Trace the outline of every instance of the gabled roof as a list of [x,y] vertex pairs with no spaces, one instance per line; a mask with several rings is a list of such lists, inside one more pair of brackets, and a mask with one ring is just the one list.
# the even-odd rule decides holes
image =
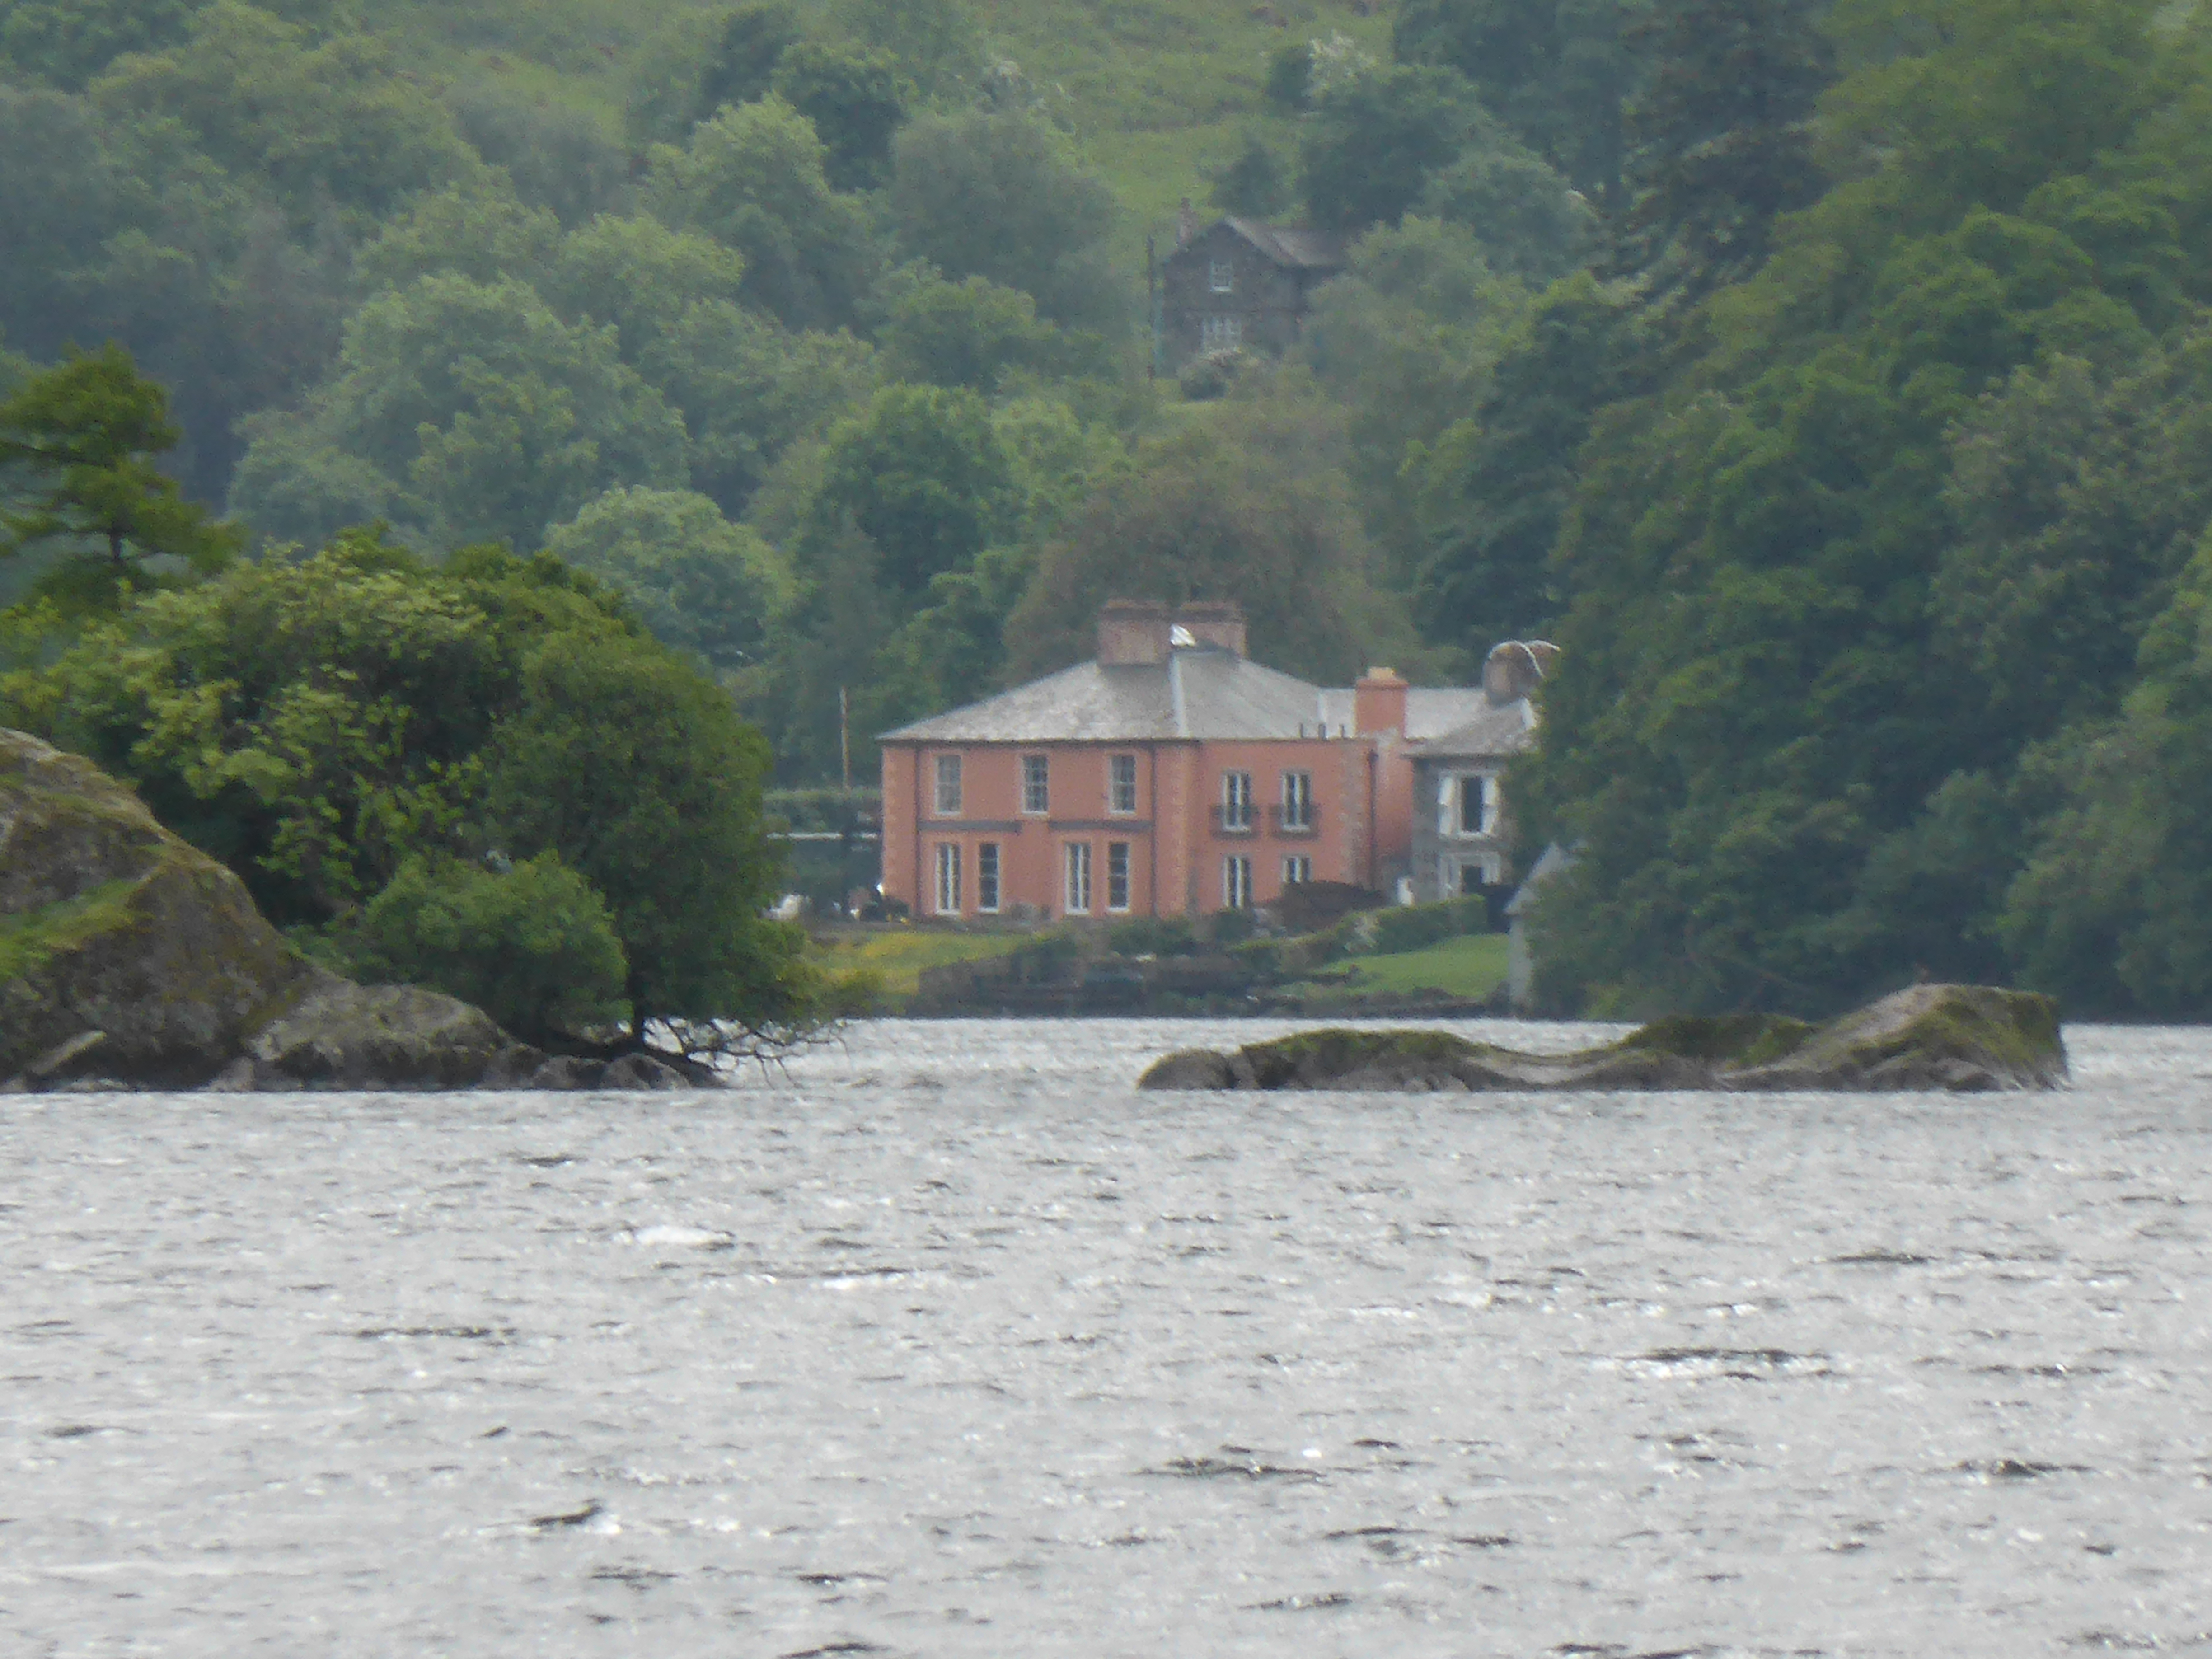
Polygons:
[[1273,262],[1292,268],[1328,270],[1340,270],[1346,262],[1344,240],[1330,233],[1267,224],[1232,216],[1217,222],[1209,230],[1224,226]]
[[1311,684],[1221,649],[1204,647],[1174,649],[1164,664],[1103,666],[1094,661],[1077,665],[975,703],[883,733],[878,741],[926,743],[1135,742],[1184,739],[1268,739],[1316,734],[1325,695]]
[[1479,690],[1472,694],[1479,706],[1473,717],[1433,737],[1409,743],[1407,752],[1413,758],[1467,759],[1504,756],[1522,751],[1532,746],[1538,721],[1534,705],[1526,696],[1504,704],[1494,703]]

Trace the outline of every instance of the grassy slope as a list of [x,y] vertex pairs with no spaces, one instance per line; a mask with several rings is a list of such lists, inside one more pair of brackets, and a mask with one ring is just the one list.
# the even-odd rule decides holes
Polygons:
[[1502,933],[1461,936],[1419,951],[1394,955],[1356,957],[1337,965],[1352,969],[1351,979],[1326,988],[1329,991],[1356,994],[1396,994],[1432,989],[1474,1001],[1493,994],[1506,980],[1508,939]]
[[[1200,167],[1235,155],[1246,126],[1259,125],[1287,149],[1291,126],[1263,113],[1259,93],[1268,57],[1283,41],[1342,32],[1379,56],[1387,53],[1388,18],[1361,15],[1342,0],[969,0],[994,50],[1017,62],[1035,84],[1054,89],[1082,154],[1113,185],[1122,208],[1114,246],[1124,268],[1140,272],[1146,232],[1171,236],[1177,200],[1187,194],[1205,211],[1207,191]],[[420,72],[444,82],[487,78],[529,94],[589,109],[618,127],[626,62],[667,21],[696,7],[691,0],[359,0],[364,21],[403,40]]]

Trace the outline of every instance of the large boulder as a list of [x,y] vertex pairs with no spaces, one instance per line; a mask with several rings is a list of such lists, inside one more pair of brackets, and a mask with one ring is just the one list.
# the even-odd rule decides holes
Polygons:
[[20,1077],[34,1085],[78,1073],[168,1087],[204,1083],[240,1052],[246,1038],[303,993],[311,970],[263,919],[234,873],[162,829],[133,794],[88,763],[21,733],[0,728],[0,1080]]
[[[303,960],[259,914],[235,874],[162,828],[134,794],[88,763],[20,732],[0,728],[0,1087],[46,1088],[86,1078],[174,1089],[217,1081],[225,1088],[440,1088],[526,1085],[544,1066],[544,1055],[517,1042],[480,1011],[441,994],[409,987],[362,987]],[[656,1075],[630,1086],[664,1086]]]
[[1675,1017],[1647,1024],[1615,1042],[1560,1055],[1532,1055],[1431,1030],[1317,1030],[1223,1054],[1194,1049],[1169,1055],[1147,1070],[1138,1086],[1152,1090],[1304,1090],[1430,1091],[1647,1090],[1971,1091],[2060,1087],[2069,1073],[2054,1002],[2047,997],[1987,987],[1916,986],[1822,1027],[1772,1016]]

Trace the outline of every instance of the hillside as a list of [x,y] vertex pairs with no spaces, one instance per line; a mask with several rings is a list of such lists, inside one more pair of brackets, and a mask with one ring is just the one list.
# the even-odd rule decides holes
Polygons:
[[[1234,157],[1248,130],[1288,150],[1293,125],[1267,108],[1261,95],[1269,57],[1286,41],[1341,33],[1378,58],[1389,57],[1389,13],[1366,0],[977,0],[969,7],[993,57],[1011,60],[1037,88],[1086,161],[1111,183],[1121,210],[1112,240],[1116,264],[1132,273],[1141,270],[1145,234],[1170,235],[1179,198],[1206,202],[1206,169]],[[414,72],[434,82],[487,85],[524,99],[552,100],[591,114],[617,136],[630,80],[649,61],[656,38],[704,8],[678,0],[362,0],[355,9],[363,22],[403,40]],[[800,9],[821,12],[823,0]]]

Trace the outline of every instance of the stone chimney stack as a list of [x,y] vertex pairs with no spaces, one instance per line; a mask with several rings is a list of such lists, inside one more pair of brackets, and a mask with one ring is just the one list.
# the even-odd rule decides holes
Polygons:
[[1394,732],[1402,734],[1406,728],[1408,682],[1390,667],[1371,667],[1354,685],[1354,715],[1356,732],[1362,735]]
[[1109,600],[1098,616],[1097,660],[1101,666],[1157,665],[1166,662],[1169,655],[1171,620],[1168,606],[1158,601]]
[[1184,604],[1174,615],[1174,624],[1187,631],[1194,645],[1224,650],[1242,659],[1247,654],[1246,624],[1239,605],[1229,601],[1195,601]]
[[1195,237],[1198,228],[1197,216],[1189,197],[1181,198],[1179,206],[1176,234],[1176,246],[1180,248],[1188,246]]
[[1545,641],[1513,641],[1498,644],[1490,652],[1483,667],[1482,682],[1487,701],[1500,707],[1525,699],[1545,678],[1559,652],[1556,646]]

